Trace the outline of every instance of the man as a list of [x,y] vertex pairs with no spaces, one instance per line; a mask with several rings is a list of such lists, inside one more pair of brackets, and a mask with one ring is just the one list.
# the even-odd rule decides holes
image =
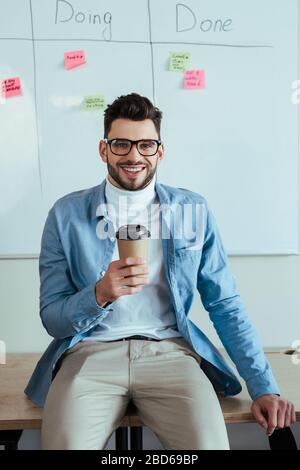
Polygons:
[[[157,183],[154,176],[165,152],[160,139],[161,112],[145,97],[133,93],[117,98],[105,111],[104,136],[99,145],[101,159],[107,166],[108,176],[99,186],[70,194],[57,201],[49,212],[43,233],[40,260],[40,313],[44,326],[54,339],[41,359],[25,391],[39,405],[44,405],[42,443],[43,449],[104,449],[111,434],[118,427],[130,400],[134,402],[145,424],[155,432],[166,449],[229,449],[228,438],[217,394],[234,395],[240,392],[241,388],[234,371],[208,339],[187,317],[196,288],[226,349],[246,383],[253,401],[252,410],[255,417],[269,435],[277,428],[288,426],[296,420],[293,404],[279,397],[279,391],[254,329],[250,323],[228,268],[226,255],[214,219],[205,199],[194,192]],[[115,232],[122,225],[133,222],[149,223],[149,214],[154,214],[148,259],[130,257],[119,260]],[[195,237],[188,237],[180,229],[188,223],[196,224]],[[177,210],[186,206],[201,209],[183,218]],[[158,226],[159,236],[153,236]]]

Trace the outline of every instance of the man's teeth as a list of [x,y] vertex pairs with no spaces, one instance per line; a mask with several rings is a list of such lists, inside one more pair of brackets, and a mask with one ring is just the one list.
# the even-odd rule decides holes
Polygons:
[[141,170],[145,167],[134,167],[136,168],[128,167],[121,167],[127,171],[134,172],[136,172]]

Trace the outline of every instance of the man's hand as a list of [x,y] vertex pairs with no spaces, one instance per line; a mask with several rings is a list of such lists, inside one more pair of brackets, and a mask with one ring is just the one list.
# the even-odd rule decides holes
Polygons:
[[143,286],[149,283],[147,266],[142,258],[137,258],[130,257],[111,262],[106,273],[101,280],[96,283],[96,298],[98,305],[103,306],[108,302],[111,302],[117,299],[121,296],[126,295],[133,294],[141,291]]
[[260,425],[265,429],[268,436],[272,434],[275,429],[281,429],[285,427],[289,427],[292,423],[296,422],[296,416],[295,409],[293,404],[287,400],[283,399],[276,395],[269,394],[258,397],[252,404],[251,410],[255,418]]

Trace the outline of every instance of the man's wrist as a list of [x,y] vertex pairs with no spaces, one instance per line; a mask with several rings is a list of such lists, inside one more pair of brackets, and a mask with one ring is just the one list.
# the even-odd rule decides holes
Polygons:
[[99,307],[104,308],[111,304],[111,302],[110,301],[102,300],[98,298],[97,297],[96,295],[96,301],[99,306]]
[[99,291],[98,283],[96,283],[95,288],[95,293],[96,303],[97,303],[99,307],[104,308],[109,305],[110,305],[111,302],[106,299],[102,297]]

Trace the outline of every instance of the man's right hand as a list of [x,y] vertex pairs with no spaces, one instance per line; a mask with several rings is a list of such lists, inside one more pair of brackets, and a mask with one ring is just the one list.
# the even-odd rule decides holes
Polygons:
[[111,262],[105,275],[96,284],[96,300],[99,306],[103,307],[108,302],[116,301],[120,296],[133,294],[141,291],[144,285],[149,283],[147,266],[143,258],[128,257],[123,259]]

